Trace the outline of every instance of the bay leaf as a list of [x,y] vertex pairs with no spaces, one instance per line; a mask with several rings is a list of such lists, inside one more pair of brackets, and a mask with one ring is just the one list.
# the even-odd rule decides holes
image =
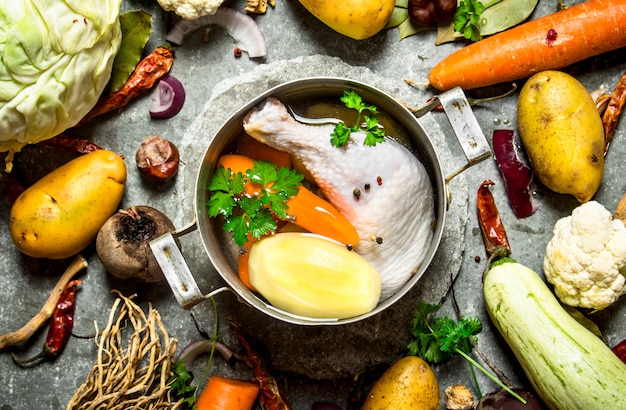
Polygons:
[[408,9],[400,7],[395,7],[392,13],[390,18],[385,27],[387,29],[397,27],[403,22],[409,18]]
[[431,27],[419,25],[415,23],[409,18],[408,18],[401,23],[400,23],[398,27],[400,39],[401,40],[408,37],[431,28]]
[[111,77],[108,85],[108,89],[111,93],[120,89],[134,70],[137,64],[140,60],[145,46],[150,36],[152,23],[152,16],[144,10],[131,10],[120,14],[120,22],[122,33],[122,39],[120,48],[114,60]]
[[[503,31],[516,25],[527,19],[534,10],[539,0],[503,0],[487,8],[482,13],[479,26],[481,36],[488,36]],[[437,36],[435,40],[435,45],[439,45],[448,42],[463,39],[463,34],[455,31],[453,21],[449,21],[438,25],[437,30]]]
[[516,25],[527,19],[534,10],[539,0],[504,0],[488,8],[482,13],[480,25],[480,32],[482,36],[488,36],[507,29]]

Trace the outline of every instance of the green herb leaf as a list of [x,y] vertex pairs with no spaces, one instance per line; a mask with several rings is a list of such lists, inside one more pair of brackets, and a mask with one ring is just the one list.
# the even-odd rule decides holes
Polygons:
[[[470,365],[476,367],[493,381],[522,403],[526,405],[526,400],[502,382],[472,358],[470,354],[474,346],[472,342],[475,337],[482,329],[482,325],[477,318],[463,317],[457,322],[449,317],[432,318],[441,306],[420,301],[418,305],[409,329],[415,339],[408,345],[410,355],[416,355],[428,362],[435,363],[445,362],[456,353],[466,359]],[[472,367],[473,376],[478,392],[480,390]]]
[[478,41],[482,38],[479,27],[480,17],[484,9],[484,5],[478,0],[461,0],[457,8],[453,19],[454,25],[454,30],[460,33],[462,33],[465,38],[472,41]]
[[385,132],[378,126],[378,121],[375,117],[365,115],[366,125],[366,136],[364,144],[370,146],[374,146],[380,142],[384,142],[385,136]]
[[[331,145],[338,147],[342,147],[346,145],[352,133],[362,130],[366,132],[366,138],[363,145],[373,146],[385,140],[385,133],[379,125],[377,118],[374,116],[379,113],[377,107],[373,105],[364,103],[361,96],[352,90],[344,90],[344,93],[340,100],[344,103],[347,108],[354,109],[358,112],[357,118],[354,127],[349,127],[343,122],[338,123],[331,134]],[[361,126],[362,116],[365,120],[365,128]],[[364,115],[365,111],[369,111],[372,115]]]
[[[256,239],[276,231],[277,227],[276,218],[283,219],[288,218],[286,201],[298,193],[298,188],[301,184],[303,176],[296,171],[285,167],[276,168],[276,165],[265,161],[255,161],[252,169],[246,171],[245,176],[242,172],[236,173],[221,166],[216,169],[208,186],[210,197],[208,203],[208,213],[212,218],[221,215],[225,218],[224,229],[233,233],[233,237],[238,246],[243,246],[248,240],[248,234]],[[256,183],[262,187],[257,194],[251,196],[245,193],[245,187],[247,183]]]
[[352,132],[352,130],[348,127],[342,122],[335,125],[334,131],[331,135],[331,143],[333,146],[340,147],[346,145]]
[[478,319],[474,318],[464,317],[458,322],[448,317],[432,318],[433,314],[439,309],[441,305],[433,305],[420,301],[410,326],[410,331],[415,339],[407,346],[411,355],[416,355],[431,363],[439,363],[447,361],[455,354],[462,352],[468,354],[473,350],[472,340],[482,329],[482,325]]
[[180,361],[177,362],[171,367],[173,374],[170,379],[170,388],[174,396],[179,399],[184,398],[183,402],[190,408],[195,408],[196,404],[196,395],[197,387],[191,385],[194,376],[188,371],[184,362]]

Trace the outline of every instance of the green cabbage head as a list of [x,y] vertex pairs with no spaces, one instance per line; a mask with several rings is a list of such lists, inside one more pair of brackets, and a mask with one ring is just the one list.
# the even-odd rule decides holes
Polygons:
[[0,5],[0,152],[9,152],[6,159],[8,170],[14,153],[27,144],[36,143],[53,137],[78,123],[95,104],[110,78],[113,61],[121,43],[121,31],[119,23],[121,0],[1,0]]

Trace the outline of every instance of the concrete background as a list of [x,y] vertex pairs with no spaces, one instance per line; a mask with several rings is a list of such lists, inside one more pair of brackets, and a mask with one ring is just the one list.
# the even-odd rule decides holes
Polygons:
[[[210,42],[202,42],[202,29],[176,48],[176,59],[171,73],[186,85],[187,101],[182,111],[171,120],[153,121],[148,116],[149,94],[78,131],[102,146],[125,155],[129,176],[122,207],[144,204],[159,208],[180,228],[193,220],[193,196],[199,161],[215,130],[241,105],[272,86],[294,78],[327,75],[358,79],[384,90],[414,107],[423,104],[435,90],[409,87],[403,80],[425,81],[430,67],[463,44],[434,45],[435,31],[426,31],[399,42],[397,29],[386,30],[367,40],[355,41],[338,34],[323,25],[295,0],[278,0],[275,8],[255,18],[266,36],[269,53],[264,61],[233,57],[234,41],[218,28],[210,32]],[[308,410],[314,401],[331,401],[345,408],[349,393],[357,386],[353,376],[378,365],[383,366],[405,353],[409,337],[406,329],[416,303],[422,299],[445,304],[440,314],[453,314],[449,289],[452,277],[456,279],[452,288],[463,314],[479,317],[485,327],[478,339],[481,350],[517,384],[526,385],[525,377],[496,331],[490,324],[483,307],[480,278],[486,257],[477,221],[475,193],[484,178],[497,181],[493,190],[517,260],[539,272],[553,224],[578,205],[573,198],[552,193],[536,182],[533,187],[533,199],[539,210],[529,218],[517,219],[508,207],[501,178],[493,159],[474,166],[452,182],[453,198],[440,251],[425,277],[406,297],[383,313],[358,324],[338,327],[303,327],[275,322],[239,302],[232,293],[221,293],[215,298],[220,316],[217,326],[223,342],[238,347],[226,318],[233,317],[250,329],[261,341],[294,409]],[[103,328],[114,299],[112,288],[129,294],[136,291],[145,307],[148,301],[158,309],[171,336],[183,346],[213,332],[215,325],[210,301],[188,311],[181,310],[165,282],[144,287],[121,282],[105,273],[92,247],[83,252],[90,264],[77,295],[75,333],[84,336],[94,332],[94,320]],[[0,354],[0,410],[62,409],[91,370],[97,350],[92,340],[72,338],[60,358],[28,368],[16,367],[7,353]],[[11,243],[8,232],[7,175],[1,175],[0,188],[0,246],[0,334],[18,329],[39,310],[68,261],[35,260],[20,254]],[[181,151],[181,170],[174,183],[156,188],[143,182],[134,166],[134,154],[142,138],[154,133],[176,142]],[[595,199],[612,211],[625,191],[624,170],[626,124],[620,121],[606,159],[607,171]],[[611,90],[626,69],[626,56],[623,49],[565,68],[591,90],[604,84]],[[463,157],[444,115],[431,113],[421,120],[439,154],[446,175],[463,164]],[[495,128],[516,129],[517,94],[473,109],[488,140]],[[181,237],[184,254],[203,292],[224,285],[211,266],[196,232]],[[17,176],[30,179],[68,158],[31,146],[16,158]],[[623,316],[626,306],[623,298],[614,306],[594,316],[611,346],[626,338],[626,326]],[[434,367],[442,390],[450,384],[461,383],[473,388],[469,367],[462,358]],[[153,31],[147,51],[162,43],[166,24],[160,9],[154,1],[128,0],[123,9],[143,8],[154,14]],[[251,377],[243,366],[228,366],[216,359],[211,372],[245,378]],[[35,354],[46,339],[44,330],[16,351],[21,357]],[[533,18],[554,11],[557,1],[540,0]],[[496,389],[492,382],[479,373],[478,378],[483,393]],[[228,1],[224,4],[243,9],[245,1]],[[193,373],[201,375],[202,364]]]

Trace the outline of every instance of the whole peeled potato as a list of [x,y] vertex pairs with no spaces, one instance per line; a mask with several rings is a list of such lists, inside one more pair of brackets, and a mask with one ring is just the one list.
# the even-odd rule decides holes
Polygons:
[[420,358],[415,356],[406,356],[394,363],[376,382],[368,394],[362,410],[440,410],[440,395],[438,382],[434,373],[428,364]]
[[345,245],[320,235],[294,232],[284,232],[265,237],[257,241],[250,247],[248,264],[249,280],[253,287],[275,307],[297,315],[320,318],[343,318],[356,316],[371,311],[379,302],[381,291],[381,277],[379,272],[358,253],[348,250]]
[[395,0],[298,0],[304,7],[322,22],[337,32],[353,39],[360,40],[368,38],[376,34],[383,29],[389,20],[394,9],[395,4]]
[[580,82],[568,74],[558,71],[544,71],[531,76],[520,92],[518,107],[518,122],[520,137],[527,154],[534,173],[545,186],[557,193],[574,195],[579,202],[584,203],[591,199],[598,189],[604,175],[604,131],[600,115],[590,94]]
[[76,158],[49,173],[27,189],[17,198],[11,209],[10,216],[10,233],[15,246],[25,254],[36,258],[59,259],[67,258],[81,251],[94,240],[101,226],[116,210],[122,198],[126,179],[126,168],[122,158],[116,153],[106,150],[98,150]]

